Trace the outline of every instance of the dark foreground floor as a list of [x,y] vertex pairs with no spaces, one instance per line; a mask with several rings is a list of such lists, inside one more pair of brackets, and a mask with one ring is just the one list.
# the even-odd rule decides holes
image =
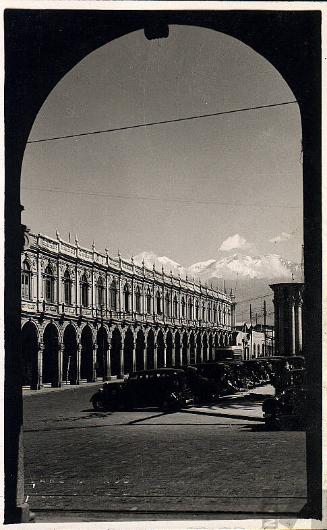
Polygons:
[[[261,417],[260,396],[227,399],[215,406],[192,408],[181,412],[165,414],[153,409],[129,412],[94,413],[87,402],[95,387],[82,386],[78,389],[24,396],[25,430],[25,474],[26,490],[31,508],[36,514],[37,521],[85,521],[96,520],[188,518],[230,518],[259,516],[268,513],[287,517],[299,513],[306,501],[305,433],[291,431],[273,432],[265,431]],[[254,392],[262,394],[268,390],[259,388]]]

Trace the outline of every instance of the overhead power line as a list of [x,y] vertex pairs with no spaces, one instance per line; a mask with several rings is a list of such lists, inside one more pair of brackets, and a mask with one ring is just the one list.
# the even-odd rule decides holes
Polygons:
[[149,196],[109,194],[101,193],[72,190],[64,190],[48,188],[28,187],[21,186],[22,189],[33,191],[68,194],[79,195],[93,196],[110,198],[132,200],[146,200],[164,202],[169,202],[180,203],[216,205],[241,207],[272,208],[300,209],[300,206],[290,205],[267,204],[243,203],[222,202],[213,200],[211,201],[201,201],[179,198],[175,198],[153,197]]
[[52,141],[94,135],[140,128],[180,122],[206,118],[244,112],[254,110],[265,109],[299,103],[295,100],[292,101],[289,101],[272,104],[256,106],[244,108],[235,109],[213,113],[199,115],[195,115],[182,118],[178,118],[154,122],[144,123],[127,126],[100,130],[90,131],[72,134],[27,141],[27,144],[31,144]]

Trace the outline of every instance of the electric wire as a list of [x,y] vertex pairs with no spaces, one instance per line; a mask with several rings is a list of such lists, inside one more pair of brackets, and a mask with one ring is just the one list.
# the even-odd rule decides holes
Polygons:
[[26,144],[32,144],[67,139],[92,135],[96,135],[114,132],[123,131],[140,128],[174,123],[219,116],[250,111],[253,110],[265,109],[299,103],[295,100],[291,101],[289,101],[271,104],[235,109],[213,113],[199,115],[195,115],[182,118],[178,118],[153,122],[137,124],[121,127],[76,133],[72,134],[38,139],[32,140],[28,140]]

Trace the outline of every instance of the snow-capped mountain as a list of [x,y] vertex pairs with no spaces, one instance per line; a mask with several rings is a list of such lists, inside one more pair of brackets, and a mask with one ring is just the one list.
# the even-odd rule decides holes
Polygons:
[[151,269],[154,263],[156,268],[159,271],[163,266],[166,273],[173,272],[173,274],[179,274],[184,278],[187,274],[189,278],[201,279],[201,281],[207,281],[214,278],[232,281],[238,280],[262,280],[266,279],[270,281],[277,279],[281,281],[289,281],[296,280],[300,281],[300,265],[288,260],[282,258],[276,254],[271,254],[259,256],[252,256],[240,254],[236,254],[217,259],[211,259],[193,264],[188,267],[184,267],[178,263],[165,256],[158,256],[153,252],[148,252],[144,251],[134,257],[134,262],[140,266],[143,260],[146,267]]

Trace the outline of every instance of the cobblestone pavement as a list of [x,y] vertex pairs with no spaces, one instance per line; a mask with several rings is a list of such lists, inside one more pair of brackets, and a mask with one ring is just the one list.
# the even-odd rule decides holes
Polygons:
[[214,405],[190,408],[177,413],[163,413],[155,409],[139,410],[131,412],[93,412],[88,399],[97,387],[86,385],[61,392],[31,394],[24,397],[25,432],[25,483],[31,509],[35,510],[38,521],[89,520],[110,520],[150,516],[164,517],[184,517],[197,513],[220,517],[241,514],[268,513],[293,514],[300,511],[306,500],[305,433],[292,431],[269,432],[265,430],[261,413],[261,400],[272,391],[272,387],[260,387],[247,394],[226,398]]

